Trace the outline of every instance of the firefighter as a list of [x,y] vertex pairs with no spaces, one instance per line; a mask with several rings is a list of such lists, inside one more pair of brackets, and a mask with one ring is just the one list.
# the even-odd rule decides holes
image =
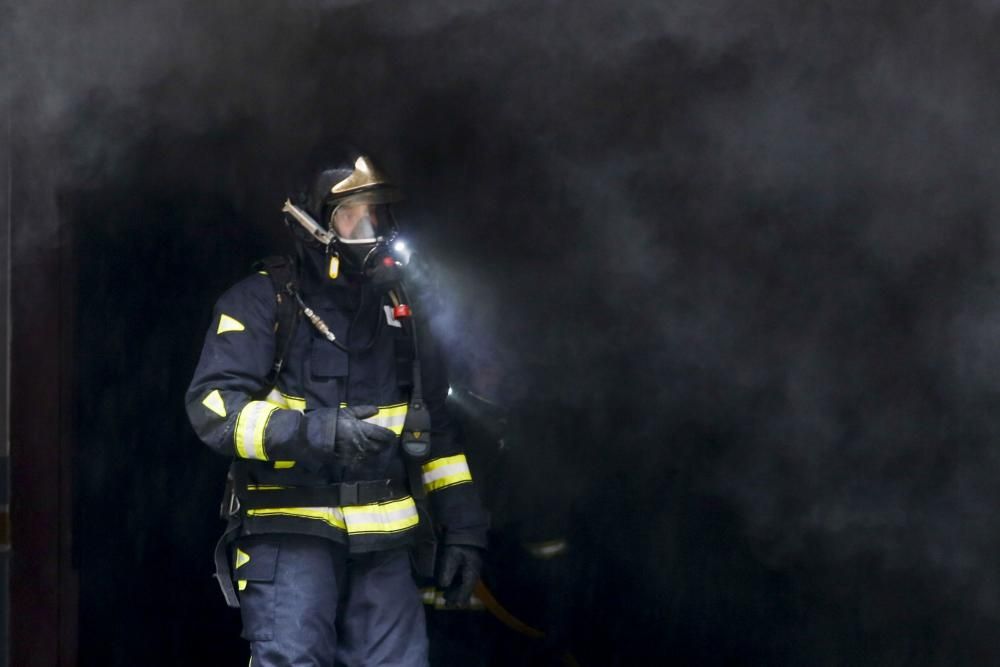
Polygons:
[[285,221],[295,237],[295,258],[270,258],[219,298],[186,399],[187,413],[198,436],[217,453],[233,458],[222,512],[229,524],[216,550],[217,577],[230,606],[239,606],[253,667],[288,665],[426,665],[428,652],[423,609],[411,566],[435,577],[450,604],[466,604],[480,574],[488,524],[445,406],[448,386],[440,350],[427,326],[432,299],[411,293],[405,258],[394,255],[397,229],[390,207],[400,194],[366,155],[355,155],[320,171],[311,188],[285,202]]

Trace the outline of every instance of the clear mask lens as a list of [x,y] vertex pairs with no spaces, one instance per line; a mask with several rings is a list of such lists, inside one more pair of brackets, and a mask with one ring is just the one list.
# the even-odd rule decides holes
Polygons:
[[355,204],[343,204],[337,207],[331,214],[329,224],[331,229],[339,239],[347,243],[373,243],[377,240],[381,219],[385,214],[383,206],[372,204],[359,203]]

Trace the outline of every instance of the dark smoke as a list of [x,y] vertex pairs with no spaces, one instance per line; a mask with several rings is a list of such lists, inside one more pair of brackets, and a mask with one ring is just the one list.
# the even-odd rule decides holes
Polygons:
[[[220,465],[198,450],[178,408],[212,299],[282,238],[275,215],[299,158],[317,144],[345,135],[373,151],[408,187],[404,224],[437,261],[453,306],[438,323],[455,350],[457,368],[501,367],[504,395],[525,414],[550,414],[562,426],[531,441],[556,469],[531,492],[562,499],[581,531],[580,606],[571,634],[589,639],[607,664],[635,664],[638,655],[690,655],[695,663],[736,660],[775,664],[987,664],[1000,658],[993,626],[1000,618],[999,544],[992,515],[1000,499],[998,388],[1000,319],[997,248],[1000,58],[995,39],[1000,7],[994,2],[569,2],[99,2],[75,5],[37,0],[7,8],[1,34],[13,58],[5,96],[25,160],[20,173],[46,223],[20,233],[47,244],[56,218],[72,224],[79,243],[82,344],[125,350],[120,368],[82,361],[90,393],[80,404],[85,423],[117,428],[82,428],[82,494],[136,473],[112,457],[122,444],[150,438],[139,421],[161,415],[151,461],[134,464],[152,479],[196,464],[215,468],[186,477],[209,489]],[[174,512],[168,538],[194,563],[207,549],[186,531],[212,509],[193,502]],[[151,358],[171,361],[135,377],[133,366]]]

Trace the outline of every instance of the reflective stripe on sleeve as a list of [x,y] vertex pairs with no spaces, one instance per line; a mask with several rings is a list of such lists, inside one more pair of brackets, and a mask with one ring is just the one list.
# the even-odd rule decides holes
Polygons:
[[306,409],[306,403],[305,399],[288,395],[281,392],[276,388],[273,388],[264,400],[281,408],[296,410],[302,412]]
[[428,492],[434,491],[457,484],[472,481],[471,473],[464,453],[451,456],[432,460],[422,465],[424,489]]
[[[304,398],[295,397],[281,392],[276,388],[272,388],[268,395],[264,398],[266,402],[281,409],[289,409],[304,412],[306,406],[306,402]],[[295,461],[274,461],[274,469],[288,469],[294,467],[296,463]]]
[[237,454],[242,458],[260,460],[264,461],[268,460],[264,446],[264,436],[267,423],[272,413],[280,407],[265,401],[250,401],[241,411],[238,417],[234,434]]

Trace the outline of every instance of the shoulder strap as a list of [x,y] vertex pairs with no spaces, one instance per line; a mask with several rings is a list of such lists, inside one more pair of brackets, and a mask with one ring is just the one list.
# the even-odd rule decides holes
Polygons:
[[262,270],[266,272],[274,287],[277,306],[275,329],[275,358],[269,378],[269,384],[273,384],[279,375],[295,332],[298,321],[298,307],[292,296],[292,291],[298,288],[296,266],[292,259],[282,256],[269,256],[255,263],[255,270]]

